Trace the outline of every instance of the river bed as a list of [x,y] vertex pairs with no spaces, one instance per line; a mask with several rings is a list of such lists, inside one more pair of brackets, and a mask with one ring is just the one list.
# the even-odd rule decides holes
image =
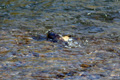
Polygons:
[[[0,79],[5,80],[120,80],[120,5],[120,0],[99,0],[101,1],[95,0],[38,0],[0,0],[0,7]],[[63,35],[70,35],[75,39],[79,46],[65,47],[59,43],[56,43],[48,41],[44,38],[41,38],[39,35],[46,37],[46,32],[49,30],[54,30],[54,32]]]

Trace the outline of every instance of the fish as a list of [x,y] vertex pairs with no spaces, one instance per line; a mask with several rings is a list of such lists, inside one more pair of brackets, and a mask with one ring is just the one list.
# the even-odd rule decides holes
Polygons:
[[48,31],[47,36],[47,40],[52,40],[50,41],[56,42],[61,41],[66,42],[71,38],[68,36],[63,36],[54,32]]

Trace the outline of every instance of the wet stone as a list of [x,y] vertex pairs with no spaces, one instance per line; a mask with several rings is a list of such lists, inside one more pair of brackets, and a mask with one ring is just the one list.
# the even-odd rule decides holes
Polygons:
[[85,64],[81,64],[80,66],[84,68],[88,68],[92,66],[91,65]]

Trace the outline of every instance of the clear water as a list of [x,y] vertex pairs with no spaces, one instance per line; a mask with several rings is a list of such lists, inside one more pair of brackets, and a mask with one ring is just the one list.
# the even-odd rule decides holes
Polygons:
[[[99,0],[101,1],[95,0],[38,0],[1,0],[0,3],[0,79],[15,80],[73,80],[120,80],[120,15],[120,0]],[[44,38],[32,39],[33,36],[41,35],[46,36],[45,32],[50,29],[54,30],[57,33],[64,35],[72,35],[73,38],[76,38],[76,45],[79,47],[70,47],[72,48],[62,46],[58,43],[49,42]]]

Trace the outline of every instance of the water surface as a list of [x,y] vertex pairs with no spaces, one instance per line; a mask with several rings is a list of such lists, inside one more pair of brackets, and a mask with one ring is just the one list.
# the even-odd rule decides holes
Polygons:
[[[101,1],[95,0],[38,0],[1,0],[0,3],[0,79],[15,80],[28,80],[26,79],[33,80],[73,80],[119,80],[120,78],[120,20],[120,0],[99,0]],[[76,38],[76,41],[81,45],[78,47],[65,47],[58,43],[55,43],[48,41],[44,38],[42,39],[38,37],[38,39],[34,39],[33,36],[43,35],[45,37],[46,35],[46,31],[50,30],[50,29],[59,34],[64,35],[70,35],[74,38]]]

